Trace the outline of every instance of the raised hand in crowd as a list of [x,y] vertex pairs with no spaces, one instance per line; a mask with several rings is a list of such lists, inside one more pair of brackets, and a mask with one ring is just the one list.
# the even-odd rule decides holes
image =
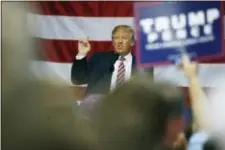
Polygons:
[[193,123],[198,131],[204,128],[205,128],[204,117],[205,116],[204,111],[203,105],[206,99],[206,97],[201,87],[197,74],[197,70],[198,66],[196,62],[192,62],[189,57],[188,55],[183,55],[182,58],[182,69],[184,73],[188,80],[189,88],[189,93],[192,106],[193,116]]

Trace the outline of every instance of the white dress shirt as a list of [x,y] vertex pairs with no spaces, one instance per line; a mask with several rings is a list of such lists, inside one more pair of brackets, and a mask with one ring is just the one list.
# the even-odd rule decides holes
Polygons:
[[[125,61],[122,62],[124,62],[125,70],[125,81],[129,80],[131,76],[132,66],[132,56],[130,52],[129,55],[128,53],[125,57],[124,55]],[[117,77],[119,65],[121,62],[121,60],[119,60],[121,56],[120,55],[118,59],[114,64],[114,69],[111,80],[111,85],[110,89],[113,90],[114,88],[115,90]]]

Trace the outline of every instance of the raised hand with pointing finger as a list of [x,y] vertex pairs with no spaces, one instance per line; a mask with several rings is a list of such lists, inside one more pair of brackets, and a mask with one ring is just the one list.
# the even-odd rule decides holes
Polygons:
[[78,55],[76,56],[86,56],[90,50],[91,48],[90,43],[88,38],[84,40],[79,40],[78,43]]

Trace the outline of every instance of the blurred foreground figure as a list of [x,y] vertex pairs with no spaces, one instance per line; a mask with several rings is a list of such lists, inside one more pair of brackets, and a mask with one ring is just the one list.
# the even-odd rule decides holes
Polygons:
[[136,76],[129,81],[101,100],[96,115],[97,125],[99,136],[99,140],[102,147],[99,149],[110,150],[141,150],[164,149],[172,148],[172,144],[176,139],[181,130],[182,125],[181,121],[183,101],[183,97],[178,88],[168,84],[160,83],[157,84],[152,82],[148,74],[142,73]]
[[2,43],[2,91],[2,137],[2,150],[77,150],[75,149],[84,150],[88,149],[88,144],[83,142],[85,135],[81,135],[78,131],[81,129],[77,126],[76,119],[72,112],[72,105],[74,97],[68,88],[63,83],[57,85],[50,81],[45,81],[37,80],[29,70],[29,62],[32,57],[32,52],[34,48],[28,35],[26,23],[26,12],[24,3],[18,2],[2,2],[2,26],[3,30]]
[[24,6],[24,3],[20,2],[2,2],[2,58],[2,85],[3,83],[2,91],[3,93],[8,92],[18,84],[21,82],[27,81],[26,79],[30,74],[28,66],[29,65],[28,60],[31,59],[32,55],[32,49],[31,40],[28,35],[26,23],[26,9],[22,6]]

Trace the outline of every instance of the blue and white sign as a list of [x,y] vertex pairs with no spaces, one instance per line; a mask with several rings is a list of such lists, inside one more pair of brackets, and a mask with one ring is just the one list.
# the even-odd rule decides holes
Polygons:
[[223,19],[222,6],[220,1],[209,1],[205,2],[201,1],[182,1],[178,2],[135,2],[135,22],[136,26],[137,46],[137,63],[139,66],[146,67],[152,66],[160,64],[167,64],[174,63],[180,56],[181,52],[187,52],[191,58],[199,61],[208,59],[214,57],[221,57],[224,53],[224,42]]

